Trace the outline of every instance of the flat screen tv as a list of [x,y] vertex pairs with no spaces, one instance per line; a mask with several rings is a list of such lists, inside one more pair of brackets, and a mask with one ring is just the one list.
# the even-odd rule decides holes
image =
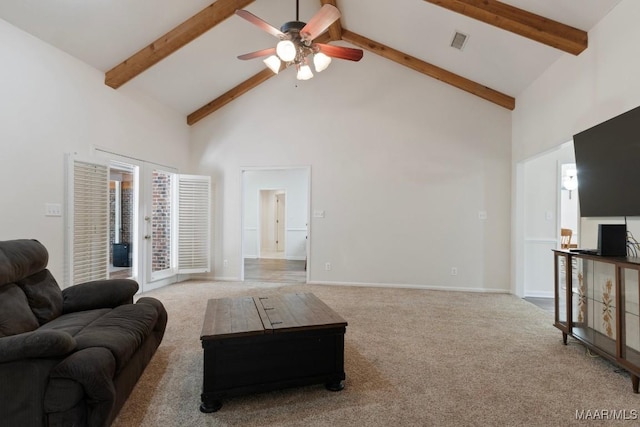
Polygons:
[[578,182],[578,191],[581,217],[615,217],[640,216],[640,106],[575,135],[573,139]]

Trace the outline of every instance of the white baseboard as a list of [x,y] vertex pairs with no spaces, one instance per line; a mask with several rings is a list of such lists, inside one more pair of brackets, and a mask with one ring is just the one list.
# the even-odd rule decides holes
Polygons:
[[239,277],[223,276],[216,276],[211,279],[211,280],[216,281],[235,282],[239,282],[241,281]]
[[530,297],[535,298],[554,298],[554,292],[552,291],[535,291],[533,292],[525,292],[524,298]]
[[318,285],[341,286],[374,287],[387,288],[410,289],[436,290],[441,291],[475,292],[482,293],[494,293],[511,294],[510,290],[490,288],[483,288],[481,289],[475,288],[439,286],[408,284],[371,283],[365,282],[342,282],[320,281],[311,281],[307,284]]

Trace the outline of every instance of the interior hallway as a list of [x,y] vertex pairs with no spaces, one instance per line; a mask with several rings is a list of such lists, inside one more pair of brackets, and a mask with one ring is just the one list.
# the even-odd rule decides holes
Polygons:
[[246,258],[244,261],[244,281],[274,282],[295,283],[306,283],[306,279],[305,260],[299,260],[273,259],[262,258],[256,259]]

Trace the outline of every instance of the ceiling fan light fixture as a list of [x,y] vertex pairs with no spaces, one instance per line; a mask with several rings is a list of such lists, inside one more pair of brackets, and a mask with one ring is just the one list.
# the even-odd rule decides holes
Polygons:
[[318,73],[324,70],[329,66],[331,62],[331,58],[325,54],[321,52],[319,52],[314,54],[313,60],[315,69]]
[[268,68],[276,74],[278,74],[281,67],[281,60],[276,55],[272,55],[263,60],[263,61]]
[[304,64],[297,64],[297,79],[300,80],[308,80],[312,78],[313,74],[310,67],[306,63]]
[[290,62],[294,60],[297,54],[297,50],[295,44],[290,40],[281,40],[276,47],[276,51],[277,55],[282,61],[286,62]]

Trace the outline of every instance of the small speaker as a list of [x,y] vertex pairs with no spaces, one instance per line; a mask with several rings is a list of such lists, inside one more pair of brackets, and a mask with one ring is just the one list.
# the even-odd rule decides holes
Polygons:
[[627,253],[627,233],[626,224],[599,224],[598,233],[598,255],[602,256],[619,257],[626,257]]
[[130,243],[121,243],[115,244],[114,242],[113,247],[113,267],[131,267],[131,262]]

